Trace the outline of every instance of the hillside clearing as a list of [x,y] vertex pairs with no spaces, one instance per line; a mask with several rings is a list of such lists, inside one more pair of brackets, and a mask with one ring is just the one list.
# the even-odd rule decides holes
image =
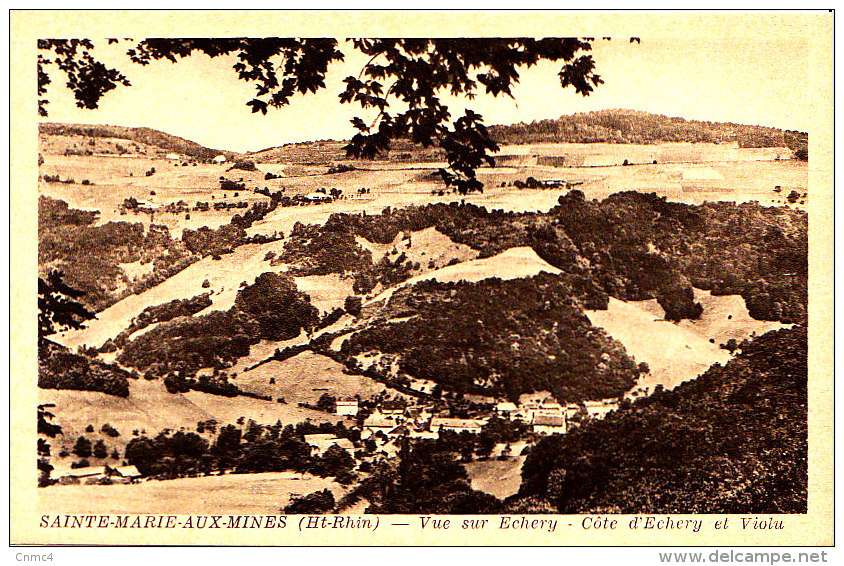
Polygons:
[[[199,294],[207,292],[211,294],[212,304],[203,313],[215,310],[227,310],[232,307],[241,283],[251,284],[260,273],[272,271],[277,272],[286,270],[285,264],[274,267],[263,260],[268,252],[279,253],[283,247],[283,240],[262,244],[250,244],[237,247],[231,254],[225,254],[218,260],[207,257],[193,264],[159,284],[138,294],[129,296],[97,314],[97,318],[88,322],[86,327],[80,330],[74,330],[56,335],[55,341],[72,349],[80,345],[99,346],[128,327],[132,319],[150,306],[163,304],[176,299],[187,299]],[[206,279],[210,287],[201,287]]]
[[664,320],[664,312],[655,300],[624,302],[611,297],[607,311],[591,310],[585,311],[593,325],[603,328],[614,338],[620,341],[628,352],[638,362],[647,362],[651,372],[642,377],[635,387],[651,390],[658,384],[670,390],[683,382],[696,377],[715,363],[726,363],[731,357],[730,353],[718,346],[732,337],[740,341],[754,334],[759,334],[789,325],[753,320],[748,314],[741,296],[713,296],[708,292],[695,289],[695,298],[704,308],[701,318],[695,321],[685,320],[677,324]]
[[[329,393],[337,398],[359,394],[363,398],[374,396],[385,390],[385,386],[367,377],[360,375],[350,375],[343,372],[343,366],[327,357],[307,351],[281,362],[272,361],[239,375],[235,381],[241,389],[286,400],[288,404],[306,403],[315,404],[322,394]],[[271,378],[275,380],[274,384],[268,383]]]
[[[194,430],[198,421],[213,419],[222,424],[232,423],[242,416],[264,424],[272,424],[279,420],[286,424],[295,424],[309,419],[315,422],[335,422],[341,419],[337,416],[296,406],[238,396],[233,398],[192,391],[185,394],[172,394],[167,392],[162,381],[129,380],[130,396],[123,398],[96,392],[47,389],[38,389],[38,402],[54,404],[55,423],[63,428],[63,434],[50,441],[56,454],[63,448],[70,450],[79,435],[87,435],[90,439],[103,437],[110,450],[115,447],[122,451],[133,436],[133,430],[146,430],[146,436],[153,436],[165,429],[177,430],[181,429]],[[99,434],[104,423],[112,425],[121,435],[114,439]],[[86,433],[85,428],[91,424],[96,433]]]
[[531,247],[513,247],[492,257],[472,260],[445,267],[413,277],[396,286],[389,288],[366,303],[367,305],[376,303],[380,301],[387,301],[398,288],[410,286],[424,280],[434,279],[441,282],[475,282],[494,277],[503,280],[526,278],[531,277],[541,272],[560,274],[560,270],[541,259]]

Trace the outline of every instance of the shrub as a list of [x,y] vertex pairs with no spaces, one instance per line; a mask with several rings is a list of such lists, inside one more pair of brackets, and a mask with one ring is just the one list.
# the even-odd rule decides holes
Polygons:
[[307,495],[303,497],[293,498],[289,504],[283,508],[283,512],[287,514],[322,514],[333,510],[335,505],[335,500],[333,494],[327,489]]
[[101,431],[110,437],[117,437],[121,434],[113,427],[109,423],[105,423],[101,428]]
[[91,442],[83,436],[79,436],[76,442],[72,451],[74,454],[82,458],[86,458],[91,456],[92,450]]
[[90,466],[90,464],[88,460],[84,458],[82,459],[71,463],[71,468],[74,469],[85,468]]

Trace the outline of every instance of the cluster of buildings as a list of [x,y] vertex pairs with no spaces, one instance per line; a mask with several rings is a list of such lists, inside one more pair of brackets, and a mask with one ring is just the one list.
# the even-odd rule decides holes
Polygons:
[[[362,439],[380,433],[387,437],[408,436],[418,438],[436,438],[441,431],[468,432],[477,435],[492,417],[520,421],[531,426],[536,434],[565,434],[573,423],[584,418],[601,418],[618,407],[617,400],[611,399],[563,405],[549,397],[541,400],[533,400],[518,404],[510,402],[498,402],[485,413],[468,418],[458,418],[434,405],[409,405],[403,400],[387,400],[380,403],[376,408],[362,423]],[[336,414],[355,418],[360,410],[358,399],[347,398],[336,401]]]
[[597,401],[589,401],[578,403],[570,403],[564,406],[551,397],[540,400],[533,400],[518,404],[510,402],[500,402],[496,404],[495,411],[498,416],[524,422],[533,426],[533,431],[542,434],[565,434],[571,423],[575,421],[578,416],[582,418],[602,418],[608,413],[618,408],[618,400],[608,399]]

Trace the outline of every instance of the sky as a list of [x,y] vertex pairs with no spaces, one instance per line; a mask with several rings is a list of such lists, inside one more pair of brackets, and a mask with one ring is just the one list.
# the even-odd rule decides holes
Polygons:
[[[806,94],[807,47],[802,39],[779,36],[768,39],[762,34],[751,37],[642,37],[641,43],[629,43],[626,37],[592,43],[597,71],[605,82],[586,98],[560,86],[557,74],[561,65],[547,62],[523,70],[513,98],[482,95],[472,101],[443,97],[456,117],[466,106],[483,115],[487,125],[525,122],[602,109],[624,108],[699,120],[722,121],[808,131],[810,111]],[[295,96],[288,107],[269,110],[267,115],[255,114],[244,104],[253,97],[254,86],[236,79],[230,59],[194,55],[175,64],[160,60],[144,67],[131,63],[124,54],[129,45],[108,46],[95,40],[97,57],[124,72],[133,86],[119,87],[103,96],[98,110],[78,109],[59,72],[50,86],[47,121],[152,127],[219,150],[254,151],[291,142],[321,139],[347,139],[355,133],[349,120],[356,115],[366,116],[356,105],[338,103],[345,76],[358,74],[366,60],[342,40],[339,46],[347,58],[330,69],[326,88],[315,95]]]

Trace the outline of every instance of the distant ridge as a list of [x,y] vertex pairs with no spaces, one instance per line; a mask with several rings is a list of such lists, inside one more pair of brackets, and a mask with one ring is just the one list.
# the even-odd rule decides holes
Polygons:
[[62,123],[44,122],[39,124],[39,133],[53,135],[80,135],[90,137],[106,137],[123,139],[158,147],[164,150],[190,156],[201,159],[210,159],[218,155],[224,155],[229,159],[239,158],[240,154],[230,151],[208,148],[192,141],[148,127],[131,127],[107,125],[69,124]]
[[[559,143],[621,143],[652,144],[666,142],[714,143],[736,143],[743,148],[776,147],[789,147],[799,159],[808,159],[808,133],[727,122],[706,122],[633,110],[613,109],[566,115],[559,118],[507,125],[493,125],[488,128],[492,138],[502,144]],[[286,144],[250,153],[249,156],[257,162],[270,162],[283,161],[301,164],[325,164],[347,159],[343,148],[346,142],[333,140],[319,140]],[[389,160],[444,160],[444,154],[430,149],[420,153],[408,140],[394,140]]]
[[502,143],[513,144],[542,143],[629,143],[646,144],[664,142],[679,142],[738,143],[740,147],[787,147],[795,151],[808,150],[808,133],[759,126],[747,125],[726,122],[711,122],[692,120],[632,110],[613,109],[566,115],[559,118],[507,125],[494,125],[489,128],[491,137]]

